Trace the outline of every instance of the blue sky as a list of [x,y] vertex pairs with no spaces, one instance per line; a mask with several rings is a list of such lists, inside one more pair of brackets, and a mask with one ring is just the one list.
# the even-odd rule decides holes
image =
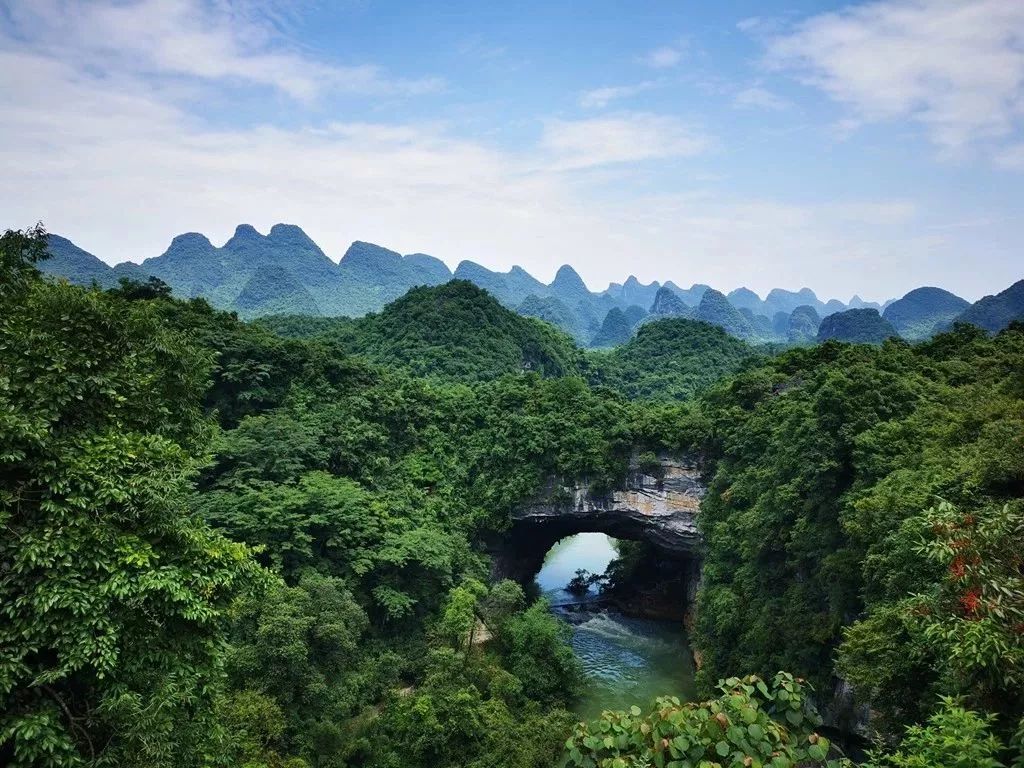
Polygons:
[[628,276],[731,288],[811,287],[824,297],[891,298],[921,284],[940,285],[975,300],[1024,276],[1024,3],[1019,0],[877,0],[868,3],[762,2],[252,2],[185,0],[0,0],[0,165],[8,182],[0,190],[4,227],[39,221],[110,262],[159,255],[177,232],[201,231],[220,243],[243,221],[265,232],[277,221],[299,224],[336,260],[353,239],[370,240],[403,252],[431,252],[453,266],[467,258],[499,270],[518,263],[546,281],[562,263],[572,263],[594,290]]

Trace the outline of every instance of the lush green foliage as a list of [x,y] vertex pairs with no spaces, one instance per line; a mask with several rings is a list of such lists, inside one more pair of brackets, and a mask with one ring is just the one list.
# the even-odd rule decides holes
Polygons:
[[352,749],[344,724],[359,713],[368,701],[381,701],[398,682],[402,659],[395,653],[374,643],[368,633],[369,619],[342,579],[306,571],[294,587],[279,585],[261,599],[247,599],[240,604],[227,663],[230,680],[229,706],[256,701],[281,713],[275,741],[284,754],[302,754],[314,765],[344,765],[343,757]]
[[998,758],[1004,747],[990,730],[995,716],[983,717],[975,712],[967,710],[951,699],[943,699],[942,707],[929,718],[926,725],[913,725],[908,728],[899,749],[891,754],[879,751],[872,755],[864,768],[931,768],[936,765],[945,768],[1002,768],[1003,764]]
[[8,230],[0,236],[0,274],[4,278],[0,283],[0,295],[8,302],[19,296],[38,278],[39,272],[36,265],[48,257],[46,245],[47,235],[41,224],[25,232]]
[[[207,399],[219,409],[223,428],[214,440],[215,460],[202,475],[196,502],[210,520],[234,538],[261,546],[257,558],[283,575],[289,590],[303,589],[311,568],[343,585],[369,621],[343,674],[315,673],[331,684],[316,689],[291,661],[277,668],[295,672],[287,690],[308,691],[301,706],[266,682],[281,677],[268,667],[275,656],[308,659],[302,666],[315,671],[327,663],[305,629],[320,622],[297,596],[279,604],[301,606],[293,619],[271,612],[272,624],[296,627],[286,647],[263,644],[262,617],[247,613],[235,642],[247,651],[239,658],[264,660],[231,677],[243,701],[265,701],[285,714],[273,747],[325,765],[349,761],[430,761],[451,748],[451,760],[468,762],[467,752],[437,743],[457,736],[462,726],[448,719],[465,710],[438,707],[479,705],[494,715],[496,733],[535,731],[536,763],[521,763],[512,739],[493,744],[512,765],[545,764],[565,737],[564,717],[550,714],[578,688],[578,670],[562,627],[541,604],[525,607],[500,584],[483,597],[467,576],[483,577],[487,570],[471,545],[474,531],[503,525],[508,511],[552,474],[585,475],[610,485],[625,472],[630,444],[650,428],[634,422],[634,409],[610,392],[595,393],[579,378],[546,379],[523,373],[470,387],[437,381],[431,384],[344,358],[339,350],[319,341],[285,341],[256,327],[230,323],[197,305],[165,304],[165,313],[219,351],[220,370],[240,373],[216,378]],[[487,675],[517,694],[494,698],[491,682],[477,681],[474,691],[425,663],[439,643],[464,656],[472,645],[465,633],[477,611],[489,615],[500,604],[514,604],[503,620],[489,619]],[[365,748],[378,727],[403,735],[392,758],[383,747]],[[433,709],[431,747],[406,705]],[[412,682],[416,694],[391,696],[395,688]],[[374,706],[388,700],[382,725],[377,726]]]
[[580,355],[571,339],[544,322],[520,316],[502,306],[487,293],[467,281],[454,281],[432,288],[415,288],[377,314],[355,321],[315,321],[309,324],[291,318],[263,320],[265,325],[280,331],[334,340],[350,353],[361,355],[379,364],[401,367],[418,376],[439,376],[470,381],[490,380],[504,374],[532,370],[550,376],[568,375],[579,371]]
[[636,705],[628,711],[604,713],[601,719],[591,725],[579,724],[566,744],[569,765],[585,768],[631,768],[642,766],[661,768],[701,768],[713,766],[743,766],[747,768],[792,768],[796,766],[824,765],[831,746],[828,740],[813,731],[822,722],[808,697],[808,688],[803,681],[780,672],[767,684],[759,677],[731,678],[719,682],[717,698],[703,702],[682,704],[677,698],[659,698],[646,716]]
[[542,600],[523,610],[525,599],[521,588],[513,582],[499,582],[490,590],[471,578],[451,589],[433,633],[448,647],[432,650],[422,684],[413,690],[400,691],[370,734],[373,747],[367,761],[374,766],[508,766],[541,768],[553,764],[571,720],[563,708],[578,692],[581,680],[580,666],[566,643],[568,628],[552,615]]
[[987,711],[1013,713],[1024,712],[1022,668],[1024,661],[1024,578],[1019,554],[1024,546],[1024,510],[1020,504],[988,507],[965,514],[943,501],[937,508],[909,519],[901,527],[901,534],[917,542],[911,551],[943,576],[921,582],[925,591],[871,604],[867,616],[848,629],[839,655],[840,669],[869,694],[884,713],[895,716],[920,702],[906,695],[906,687],[914,680],[920,688],[959,693]]
[[882,313],[882,317],[891,324],[902,337],[910,339],[925,339],[944,330],[963,312],[970,306],[967,301],[945,290],[933,287],[923,287],[912,290],[900,299],[889,304]]
[[629,342],[605,354],[591,353],[588,377],[592,383],[609,386],[632,398],[660,400],[685,400],[719,380],[761,358],[750,346],[715,326],[702,322],[680,318],[670,318],[643,324]]
[[[1004,675],[1016,668],[1021,639],[1004,621],[985,633],[986,623],[940,621],[941,629],[931,629],[902,602],[913,593],[934,595],[934,610],[952,619],[958,594],[943,587],[945,566],[927,553],[936,545],[932,519],[924,513],[938,497],[959,504],[993,533],[985,548],[1018,553],[1019,533],[1013,533],[1024,492],[1024,334],[1013,328],[990,340],[975,329],[965,327],[917,347],[891,341],[878,348],[832,344],[790,352],[711,391],[694,412],[692,433],[681,441],[701,448],[714,464],[713,478],[699,518],[706,544],[696,637],[705,662],[698,679],[705,685],[736,668],[764,672],[784,667],[815,680],[820,690],[831,688],[834,650],[843,638],[843,627],[864,614],[867,620],[851,629],[840,652],[843,673],[892,727],[915,721],[934,706],[936,693],[969,694],[991,711],[1019,712],[1022,703],[1010,678],[984,683],[982,669],[971,671],[974,654],[994,662]],[[988,590],[1008,590],[1001,612],[1018,603],[1014,563],[982,560],[995,571]]]
[[[4,744],[25,764],[190,764],[221,759],[265,766],[409,762],[414,751],[367,748],[384,704],[383,729],[403,729],[402,703],[478,701],[494,734],[486,754],[470,731],[479,759],[490,765],[545,765],[556,755],[568,725],[560,709],[579,687],[579,671],[560,625],[541,604],[529,606],[506,585],[470,594],[470,615],[490,615],[488,644],[452,643],[444,623],[466,617],[452,606],[463,584],[486,575],[485,561],[472,547],[477,532],[503,525],[508,511],[551,475],[587,475],[610,485],[625,472],[634,410],[611,392],[595,393],[580,379],[549,379],[522,372],[473,387],[427,382],[350,359],[331,342],[287,340],[212,310],[203,301],[173,302],[161,284],[127,284],[109,293],[41,282],[31,268],[39,237],[6,237],[3,330],[4,451],[4,573]],[[454,653],[482,673],[476,682],[437,673],[437,652]],[[231,538],[256,546],[255,557],[282,579],[272,585],[242,545],[231,544],[206,526],[200,515]],[[459,732],[455,722],[440,718],[439,739]],[[464,745],[451,752],[452,765],[471,761]],[[394,691],[411,684],[417,694],[401,698]]]
[[367,765],[383,768],[405,768],[409,766],[426,766],[432,768],[490,768],[495,765],[516,768],[546,768],[556,763],[566,731],[571,727],[572,717],[562,709],[545,710],[530,702],[521,682],[486,657],[468,660],[452,652],[437,651],[431,655],[423,682],[413,691],[400,691],[388,704],[384,713],[374,726],[366,746]]
[[934,537],[925,539],[919,547],[929,559],[946,568],[947,574],[939,589],[921,597],[916,612],[923,616],[925,638],[940,649],[937,656],[948,663],[953,673],[970,690],[980,692],[983,700],[999,709],[1001,692],[1019,693],[1024,687],[1024,570],[1020,559],[1024,548],[1024,506],[1017,504],[964,515],[945,502],[925,515]]
[[174,758],[187,765],[216,749],[217,732],[212,700],[220,681],[229,605],[239,595],[263,582],[246,549],[213,532],[188,506],[189,486],[209,431],[198,404],[210,364],[210,354],[192,349],[182,336],[165,328],[153,306],[63,284],[54,286],[32,278],[31,265],[41,234],[8,233],[0,244],[0,456],[0,692],[0,753],[14,765],[73,764],[82,758],[99,765],[162,765]]
[[[1014,325],[994,338],[965,326],[916,347],[894,340],[875,347],[828,343],[766,359],[718,328],[681,318],[651,322],[619,350],[587,356],[543,321],[516,316],[468,282],[414,290],[378,315],[354,321],[288,317],[249,326],[199,300],[175,301],[162,281],[126,282],[108,293],[40,280],[45,234],[35,231],[0,236],[0,698],[0,759],[24,765],[475,766],[551,766],[562,750],[581,676],[563,625],[512,582],[489,586],[481,542],[501,534],[510,512],[553,477],[610,489],[623,478],[632,455],[649,465],[656,450],[694,450],[705,459],[710,487],[698,520],[707,546],[695,629],[704,688],[731,674],[785,669],[814,680],[826,701],[836,672],[846,678],[891,736],[943,709],[878,765],[924,765],[956,750],[979,761],[1000,759],[1024,705],[1021,563],[1024,478],[1024,332]],[[663,699],[650,713],[611,713],[571,737],[567,759],[581,765],[787,765],[826,758],[802,681],[780,674],[771,687],[756,678],[726,680],[718,698],[689,706]],[[330,263],[296,228],[278,227],[266,239],[244,226],[223,250],[188,235],[177,246],[183,264],[209,250],[272,272],[291,253],[321,276],[302,288],[314,297],[332,281]],[[593,322],[608,311],[567,267],[556,279],[558,300]],[[440,279],[437,263],[368,249],[354,253],[347,269],[409,266]],[[704,308],[765,334],[762,321],[708,290]],[[618,571],[626,581],[646,549],[627,547]],[[524,298],[537,287],[514,270],[501,278]],[[982,715],[940,700],[938,694],[959,696]],[[803,292],[773,299],[807,303]]]
[[445,374],[465,379],[487,380],[506,373],[533,370],[548,375],[567,375],[577,369],[577,353],[571,341],[546,323],[523,317],[503,308],[490,296],[472,284],[464,281],[454,281],[440,287],[414,289],[379,315],[370,316],[360,328],[361,338],[355,351],[383,364],[407,365],[415,375]]
[[869,308],[853,309],[828,315],[822,320],[818,329],[817,338],[819,342],[833,340],[855,343],[879,344],[890,338],[898,335],[895,328],[887,321],[880,316],[877,310]]

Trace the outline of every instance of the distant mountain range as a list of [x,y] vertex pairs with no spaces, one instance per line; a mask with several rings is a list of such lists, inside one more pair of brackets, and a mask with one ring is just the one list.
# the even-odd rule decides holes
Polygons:
[[774,288],[764,298],[744,287],[725,294],[700,283],[684,289],[672,282],[642,284],[633,276],[600,292],[591,292],[571,265],[561,266],[550,284],[544,284],[517,265],[507,272],[496,272],[470,261],[462,261],[453,273],[442,260],[422,253],[403,255],[371,243],[355,241],[336,264],[297,225],[275,224],[266,236],[244,223],[221,248],[200,233],[177,235],[162,255],[113,267],[59,235],[49,235],[50,258],[39,265],[43,271],[76,283],[115,287],[121,278],[144,280],[155,277],[168,284],[179,298],[203,297],[217,308],[236,311],[244,319],[281,314],[358,317],[376,312],[417,286],[436,286],[457,278],[475,284],[521,315],[543,319],[559,327],[584,347],[612,347],[628,342],[639,326],[659,318],[678,317],[699,320],[721,327],[734,336],[750,342],[805,342],[821,339],[875,340],[898,334],[910,339],[923,339],[961,319],[993,332],[1024,316],[1024,281],[973,304],[945,290],[925,286],[881,305],[853,296],[847,304],[835,299],[821,301],[809,287],[794,291]]

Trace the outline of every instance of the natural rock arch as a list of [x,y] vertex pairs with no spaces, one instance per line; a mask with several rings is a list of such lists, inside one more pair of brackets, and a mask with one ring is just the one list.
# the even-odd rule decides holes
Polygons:
[[492,578],[497,579],[511,578],[526,583],[537,573],[548,550],[563,537],[585,532],[601,532],[617,538],[646,541],[667,559],[677,561],[692,575],[685,600],[692,603],[699,571],[701,539],[696,527],[700,503],[706,491],[697,461],[661,456],[657,468],[642,470],[634,462],[623,488],[604,493],[595,492],[587,482],[565,487],[552,480],[535,501],[514,511],[510,528],[488,548],[492,558]]

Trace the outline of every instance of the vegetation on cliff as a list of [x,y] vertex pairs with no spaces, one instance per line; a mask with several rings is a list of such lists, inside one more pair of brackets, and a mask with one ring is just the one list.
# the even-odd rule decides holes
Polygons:
[[41,253],[41,237],[9,232],[0,237],[0,493],[0,762],[11,765],[140,764],[198,764],[210,743],[226,737],[215,712],[233,601],[266,583],[248,550],[212,529],[189,504],[190,487],[211,435],[200,405],[212,356],[164,326],[158,308],[147,302],[134,303],[99,291],[45,283],[36,278],[31,264]]
[[957,317],[958,321],[975,325],[988,331],[994,333],[1006,328],[1009,324],[1015,321],[1024,321],[1024,280],[1020,280],[999,293],[984,297],[967,309]]
[[722,378],[761,358],[761,354],[744,342],[730,335],[720,328],[704,322],[680,318],[666,318],[642,324],[635,336],[625,344],[607,353],[590,353],[589,379],[592,383],[609,386],[633,399],[669,401],[687,400]]
[[[0,238],[0,720],[0,762],[17,766],[193,765],[302,766],[549,766],[564,758],[578,765],[814,765],[832,759],[807,696],[809,682],[825,698],[839,673],[878,716],[874,724],[900,743],[870,759],[875,766],[930,765],[955,750],[982,765],[1011,762],[1023,702],[1024,608],[1020,554],[1024,549],[1024,328],[1016,324],[994,336],[964,325],[915,347],[895,339],[873,346],[829,342],[766,358],[712,325],[678,318],[647,323],[626,346],[588,357],[550,325],[509,312],[468,282],[414,290],[381,313],[358,321],[289,317],[249,325],[198,300],[179,301],[157,279],[104,291],[41,280],[35,264],[46,254],[44,232],[8,232]],[[509,581],[490,585],[481,541],[502,531],[510,513],[551,477],[588,478],[597,489],[621,482],[633,452],[697,450],[706,460],[710,488],[699,517],[706,548],[696,630],[705,703],[660,702],[648,712],[607,713],[597,724],[574,727],[568,712],[581,680],[563,625]],[[565,292],[580,290],[565,272]]]
[[699,517],[706,544],[696,640],[705,660],[699,678],[706,690],[733,668],[765,674],[782,667],[813,680],[819,690],[830,690],[838,670],[892,730],[919,720],[936,707],[939,694],[962,696],[975,708],[1004,715],[1004,728],[1023,712],[1018,677],[1024,597],[1016,554],[1024,505],[1024,329],[1017,325],[990,339],[979,329],[964,326],[918,347],[894,340],[877,347],[828,344],[787,353],[719,385],[702,398],[689,440],[711,460],[711,484]]
[[[838,675],[853,686],[857,703],[871,708],[871,728],[902,744],[895,752],[880,750],[869,761],[872,766],[990,765],[1019,764],[1023,722],[1024,582],[1020,555],[1024,542],[1024,329],[1016,324],[994,337],[967,325],[915,347],[895,339],[876,347],[836,343],[789,351],[718,383],[687,408],[669,417],[676,447],[704,455],[710,484],[698,521],[706,543],[694,641],[702,660],[698,685],[707,696],[734,670],[747,670],[767,679],[783,668],[812,681],[820,703],[828,703]],[[760,746],[751,742],[731,712],[719,732],[697,713],[724,705],[713,700],[681,709],[662,701],[648,716],[619,711],[578,732],[567,747],[576,765],[616,766],[646,760],[655,765],[697,766],[722,758],[729,765],[813,765],[789,740]]]
[[910,291],[900,299],[889,304],[882,313],[883,319],[889,322],[902,337],[915,340],[925,339],[948,328],[956,318],[970,306],[969,302],[943,289],[932,287],[922,287]]
[[877,310],[870,308],[845,310],[826,316],[820,323],[816,337],[819,342],[832,340],[855,343],[879,344],[890,338],[898,335],[895,328],[887,321],[880,316]]
[[[430,382],[350,358],[332,341],[286,339],[211,309],[203,300],[175,301],[158,285],[131,285],[109,292],[41,281],[35,272],[38,240],[21,232],[4,235],[0,355],[3,523],[9,534],[0,541],[2,625],[0,758],[13,765],[129,764],[368,765],[494,765],[491,750],[507,754],[507,766],[548,765],[558,753],[569,723],[561,708],[573,697],[579,673],[561,627],[542,605],[471,586],[487,577],[486,561],[473,544],[481,531],[502,526],[509,510],[551,474],[587,475],[611,485],[625,472],[629,446],[643,432],[626,400],[571,377],[545,379],[524,370],[474,386]],[[486,619],[493,639],[482,649],[451,628],[451,609],[468,601],[473,617],[503,604],[507,615]],[[483,729],[496,735],[484,743],[475,737]]]

